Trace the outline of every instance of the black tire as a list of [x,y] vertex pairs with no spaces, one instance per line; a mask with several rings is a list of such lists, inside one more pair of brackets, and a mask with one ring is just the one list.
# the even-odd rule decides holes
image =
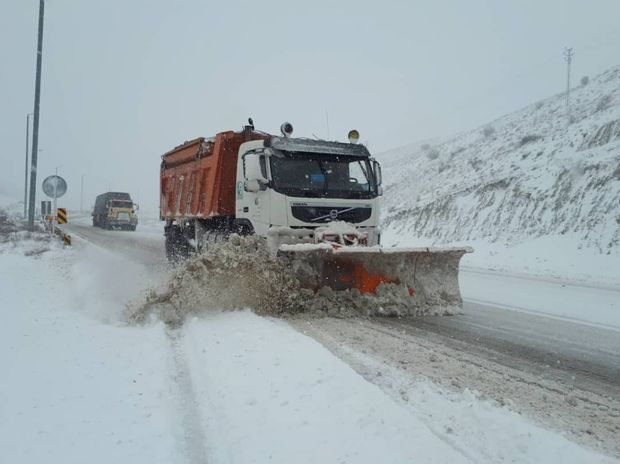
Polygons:
[[169,226],[165,231],[165,244],[166,256],[169,262],[177,263],[189,257],[191,245],[183,234],[178,226]]

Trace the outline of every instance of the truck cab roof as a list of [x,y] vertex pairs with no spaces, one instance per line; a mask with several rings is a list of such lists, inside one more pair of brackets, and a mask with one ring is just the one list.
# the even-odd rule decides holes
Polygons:
[[278,150],[293,152],[316,153],[330,155],[347,156],[370,157],[370,153],[364,145],[312,139],[302,138],[294,138],[278,137],[274,136],[264,141],[264,146]]

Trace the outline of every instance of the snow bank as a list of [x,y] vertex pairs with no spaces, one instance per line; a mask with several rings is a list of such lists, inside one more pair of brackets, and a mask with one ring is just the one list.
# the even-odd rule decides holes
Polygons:
[[[259,237],[244,237],[234,236],[228,241],[215,244],[205,252],[181,264],[171,277],[169,283],[159,291],[153,291],[142,305],[132,305],[128,314],[128,321],[141,323],[154,314],[166,323],[180,324],[188,314],[199,314],[223,310],[251,308],[260,314],[287,315],[304,313],[313,316],[327,316],[346,317],[376,315],[400,316],[413,314],[454,312],[454,305],[421,305],[411,309],[410,302],[415,301],[403,286],[394,284],[381,284],[375,294],[362,294],[356,289],[336,291],[324,286],[316,292],[301,287],[292,267],[286,260],[271,255],[265,242]],[[295,266],[305,267],[300,255],[295,261]],[[304,251],[309,251],[302,245]]]
[[245,237],[233,236],[230,240],[216,244],[210,249],[181,263],[171,276],[169,282],[159,291],[154,291],[148,296],[144,304],[132,306],[127,316],[129,321],[140,322],[148,319],[151,314],[156,314],[159,318],[167,323],[180,324],[188,314],[198,314],[210,311],[251,307],[259,312],[280,313],[287,311],[291,313],[300,311],[296,302],[309,298],[309,294],[299,288],[299,284],[280,260],[271,256],[265,243],[259,237]]
[[99,282],[100,275],[88,275],[97,265],[89,262],[99,257],[86,255],[87,263],[80,263],[79,250],[65,249],[50,244],[49,250],[32,256],[23,256],[29,242],[21,242],[17,245],[0,244],[0,311],[2,319],[0,326],[0,417],[0,462],[10,463],[72,462],[106,463],[114,462],[155,463],[181,462],[177,445],[181,434],[171,398],[173,388],[165,366],[172,363],[162,324],[139,328],[101,324],[100,317],[107,307],[112,315],[121,312],[105,295],[118,294],[120,304],[123,285],[118,281],[108,288],[105,280]]
[[[333,254],[349,255],[361,253],[355,262],[374,270],[383,266],[400,271],[395,281],[382,281],[372,293],[362,293],[356,288],[337,291],[326,285],[314,290],[324,283],[322,261],[329,256],[315,255],[313,251],[333,251],[330,247],[323,244],[282,245],[281,250],[291,254],[273,257],[265,240],[257,236],[243,237],[233,235],[230,240],[214,244],[204,252],[180,264],[164,288],[149,293],[144,304],[131,306],[127,317],[130,322],[143,322],[154,314],[166,323],[179,324],[190,314],[198,314],[220,310],[251,308],[261,314],[284,316],[303,313],[312,316],[354,317],[359,316],[409,316],[427,314],[454,314],[462,309],[454,263],[460,259],[463,249],[443,249],[443,254],[432,259],[427,256],[427,248],[420,250],[424,256],[415,257],[415,250],[399,255],[388,249],[383,257],[381,248],[342,247]],[[408,288],[404,282],[415,282],[415,288]],[[343,272],[355,272],[344,267]]]

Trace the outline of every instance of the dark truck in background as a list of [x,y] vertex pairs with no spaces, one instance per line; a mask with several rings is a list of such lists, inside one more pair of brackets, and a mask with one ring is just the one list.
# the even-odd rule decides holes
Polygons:
[[138,222],[138,218],[136,212],[138,208],[131,199],[129,193],[121,192],[107,192],[97,196],[93,212],[93,226],[108,229],[118,229],[135,231]]

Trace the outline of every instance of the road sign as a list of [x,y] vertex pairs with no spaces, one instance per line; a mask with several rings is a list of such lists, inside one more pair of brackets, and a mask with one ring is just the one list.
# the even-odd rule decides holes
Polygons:
[[47,177],[43,182],[42,187],[44,192],[48,197],[53,198],[59,198],[65,194],[67,190],[67,184],[65,180],[61,177],[56,175],[52,175]]
[[60,224],[66,224],[67,222],[67,213],[66,208],[57,208],[57,223]]

